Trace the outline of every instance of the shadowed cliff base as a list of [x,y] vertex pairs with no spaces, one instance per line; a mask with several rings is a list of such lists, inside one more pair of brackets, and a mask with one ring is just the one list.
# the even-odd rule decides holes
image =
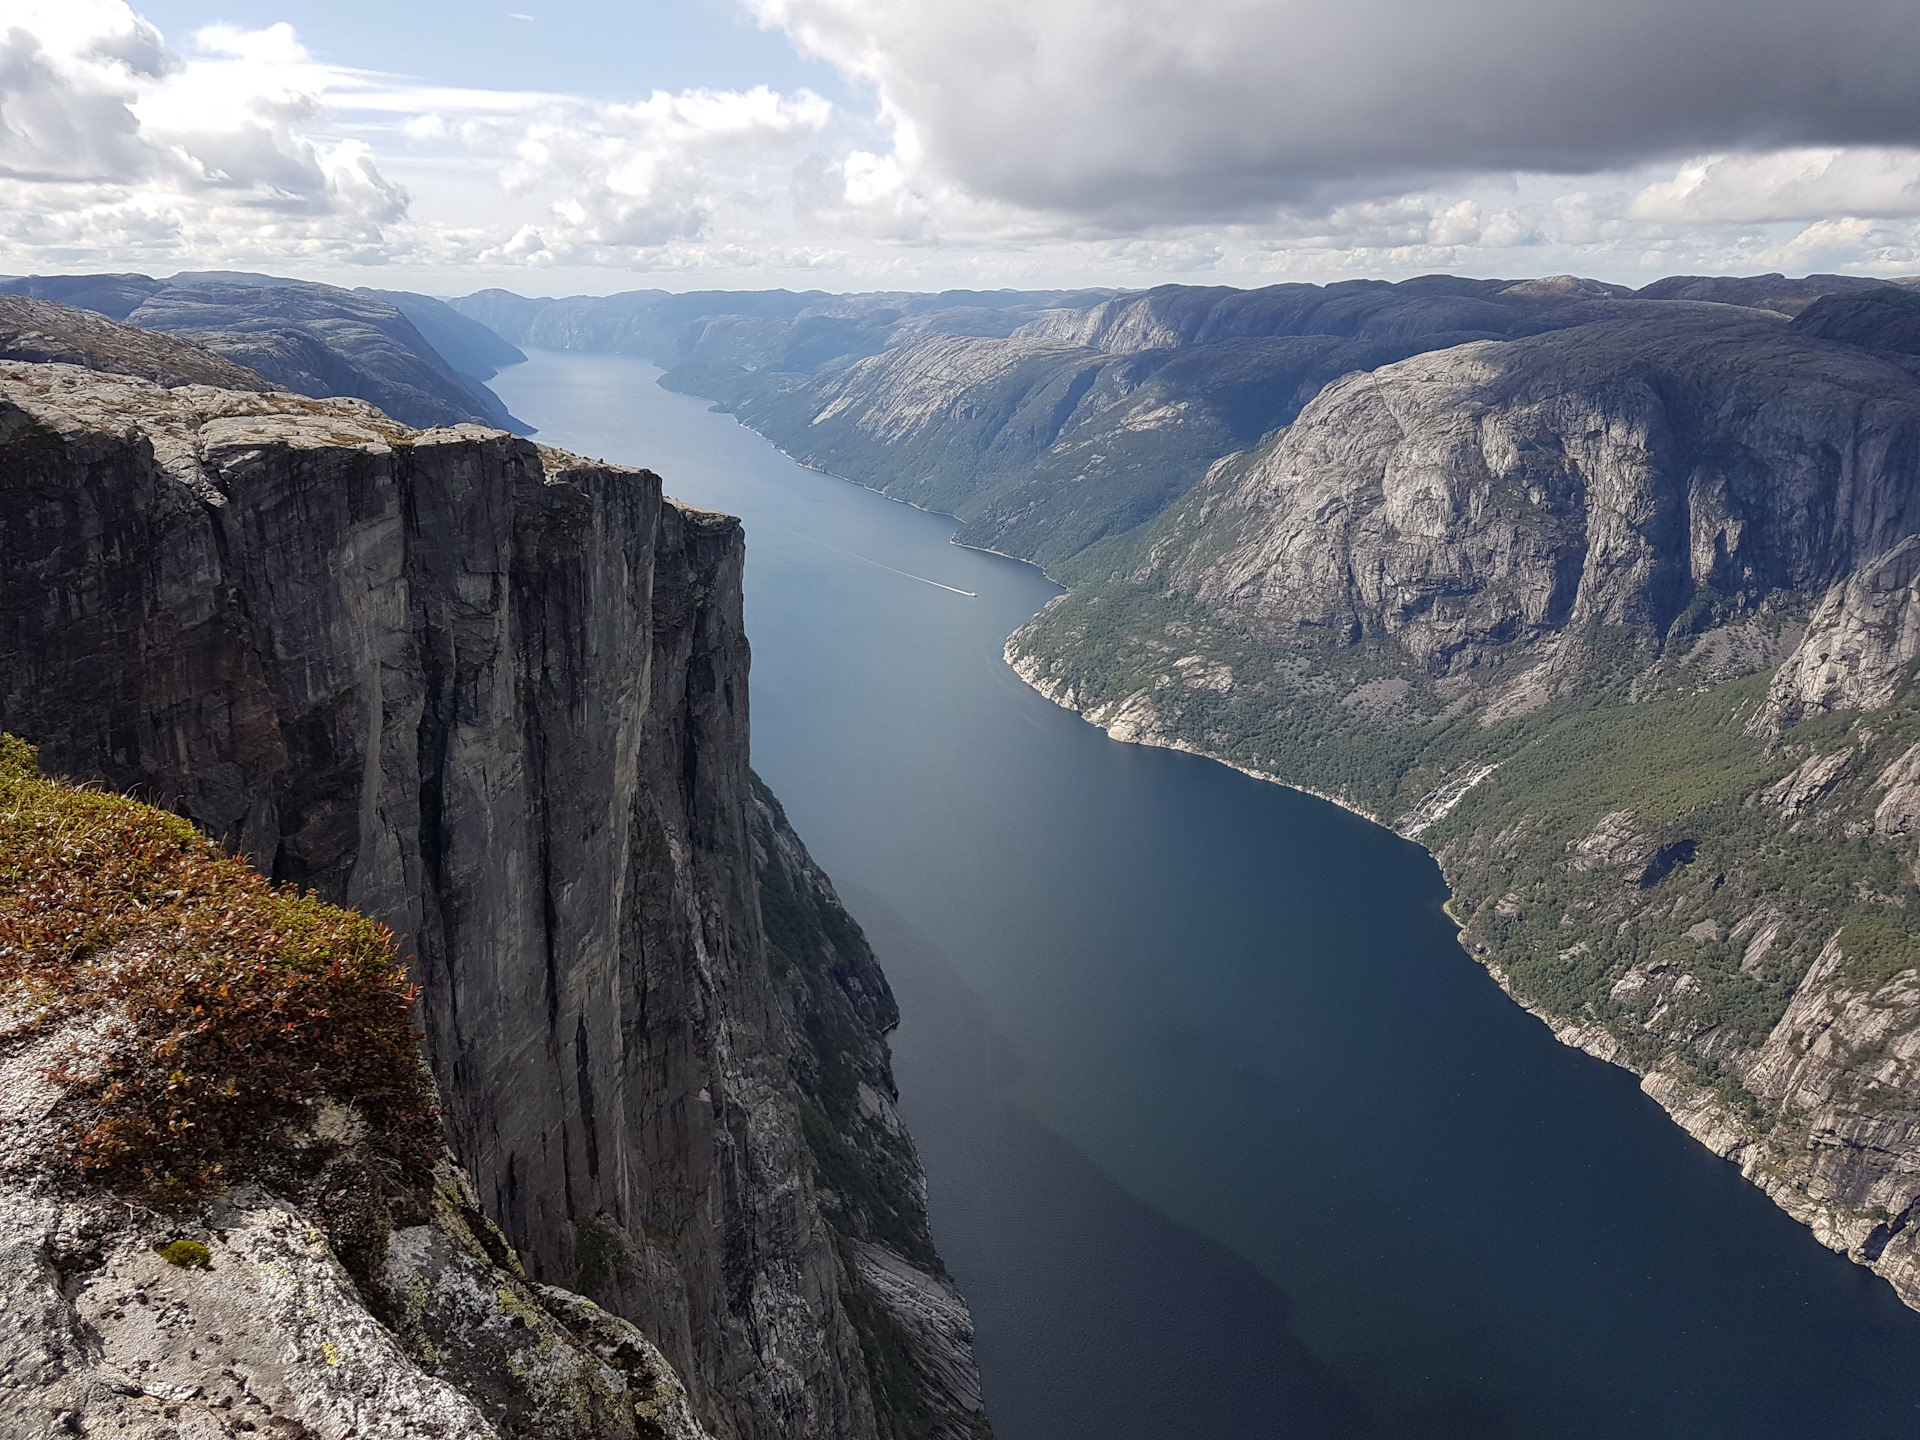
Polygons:
[[1293,1302],[1284,1291],[1233,1252],[1134,1198],[1071,1144],[1002,1097],[1021,1062],[991,1027],[980,1003],[933,944],[873,893],[850,892],[870,934],[890,958],[890,976],[910,1015],[944,1015],[943,1025],[913,1027],[896,1039],[895,1065],[907,1088],[903,1108],[937,1177],[965,1177],[930,1192],[929,1211],[981,1328],[976,1344],[986,1398],[1002,1440],[1252,1440],[1497,1440],[1543,1433],[1490,1394],[1463,1393],[1390,1417],[1379,1414],[1292,1333]]

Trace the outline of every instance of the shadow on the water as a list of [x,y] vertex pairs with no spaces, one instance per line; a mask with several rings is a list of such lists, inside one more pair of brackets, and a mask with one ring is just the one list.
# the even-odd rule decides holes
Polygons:
[[1018,1061],[947,959],[876,895],[849,888],[847,899],[866,929],[908,1016],[940,1014],[940,1025],[908,1025],[893,1038],[902,1109],[935,1181],[929,1203],[938,1243],[975,1313],[985,1397],[1001,1440],[1507,1440],[1527,1432],[1485,1396],[1458,1396],[1435,1413],[1378,1422],[1358,1395],[1302,1345],[1290,1328],[1292,1304],[1287,1294],[1235,1254],[1130,1196],[1064,1140],[1004,1099],[1000,1089],[1016,1077]]

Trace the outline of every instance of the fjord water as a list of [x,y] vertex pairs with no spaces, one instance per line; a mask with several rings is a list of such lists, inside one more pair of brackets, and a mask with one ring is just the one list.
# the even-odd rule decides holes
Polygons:
[[904,1011],[893,1045],[903,1108],[925,1160],[936,1240],[973,1310],[987,1400],[1000,1440],[1234,1440],[1238,1437],[1635,1437],[1884,1437],[1920,1435],[1920,1321],[1881,1280],[1832,1253],[1668,1121],[1624,1073],[1567,1049],[1503,995],[1454,941],[1437,869],[1423,850],[1332,806],[1193,757],[1119,744],[1025,688],[1001,661],[1002,639],[1058,592],[1032,567],[948,544],[954,524],[796,465],[701,401],[659,389],[654,368],[622,357],[537,353],[492,386],[548,443],[658,470],[673,496],[745,518],[755,763],[873,941]]

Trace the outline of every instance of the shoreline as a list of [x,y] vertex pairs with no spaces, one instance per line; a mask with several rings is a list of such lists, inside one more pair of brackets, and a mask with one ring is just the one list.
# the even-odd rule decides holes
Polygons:
[[1817,1242],[1887,1282],[1902,1303],[1920,1312],[1920,1251],[1890,1243],[1900,1234],[1896,1229],[1870,1259],[1867,1252],[1885,1225],[1818,1200],[1789,1176],[1781,1153],[1771,1148],[1715,1095],[1672,1070],[1657,1065],[1643,1071],[1624,1058],[1621,1041],[1598,1020],[1584,1022],[1553,1015],[1515,992],[1492,952],[1453,909],[1453,887],[1439,856],[1414,835],[1405,834],[1357,805],[1267,773],[1236,764],[1183,741],[1145,732],[1115,736],[1112,727],[1055,693],[1015,658],[1011,636],[1003,652],[1008,667],[1037,694],[1105,733],[1117,743],[1145,745],[1190,754],[1256,779],[1321,799],[1423,849],[1434,862],[1449,893],[1439,908],[1455,929],[1455,940],[1470,960],[1487,973],[1508,1000],[1544,1025],[1558,1043],[1634,1076],[1642,1093],[1657,1105],[1669,1121],[1721,1161],[1726,1162],[1792,1220],[1809,1230]]

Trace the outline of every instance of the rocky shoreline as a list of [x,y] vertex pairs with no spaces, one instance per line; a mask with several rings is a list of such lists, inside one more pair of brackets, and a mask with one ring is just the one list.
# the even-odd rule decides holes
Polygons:
[[[1602,1023],[1556,1015],[1518,992],[1492,950],[1454,911],[1450,897],[1444,909],[1457,928],[1457,941],[1515,1003],[1546,1025],[1559,1042],[1637,1076],[1641,1090],[1698,1143],[1728,1162],[1824,1245],[1885,1278],[1905,1304],[1920,1311],[1920,1228],[1909,1223],[1910,1208],[1880,1214],[1815,1198],[1816,1168],[1803,1151],[1788,1151],[1772,1145],[1717,1095],[1674,1067],[1636,1067],[1618,1037]],[[1049,701],[1076,714],[1117,741],[1176,750],[1219,763],[1256,779],[1311,795],[1416,843],[1418,838],[1350,800],[1239,764],[1157,727],[1152,704],[1080,706],[1068,685],[1047,674],[1040,658],[1020,652],[1010,638],[1004,658],[1020,679]],[[1761,1057],[1791,1064],[1786,1052],[1837,996],[1838,946],[1829,946],[1831,954],[1808,975]],[[1445,846],[1432,854],[1451,895],[1457,882]],[[1885,1004],[1858,1007],[1857,1021],[1866,1028],[1884,1028],[1874,1017],[1887,1009]],[[1908,973],[1899,983],[1913,992],[1910,1003],[1920,1007],[1920,991]]]

